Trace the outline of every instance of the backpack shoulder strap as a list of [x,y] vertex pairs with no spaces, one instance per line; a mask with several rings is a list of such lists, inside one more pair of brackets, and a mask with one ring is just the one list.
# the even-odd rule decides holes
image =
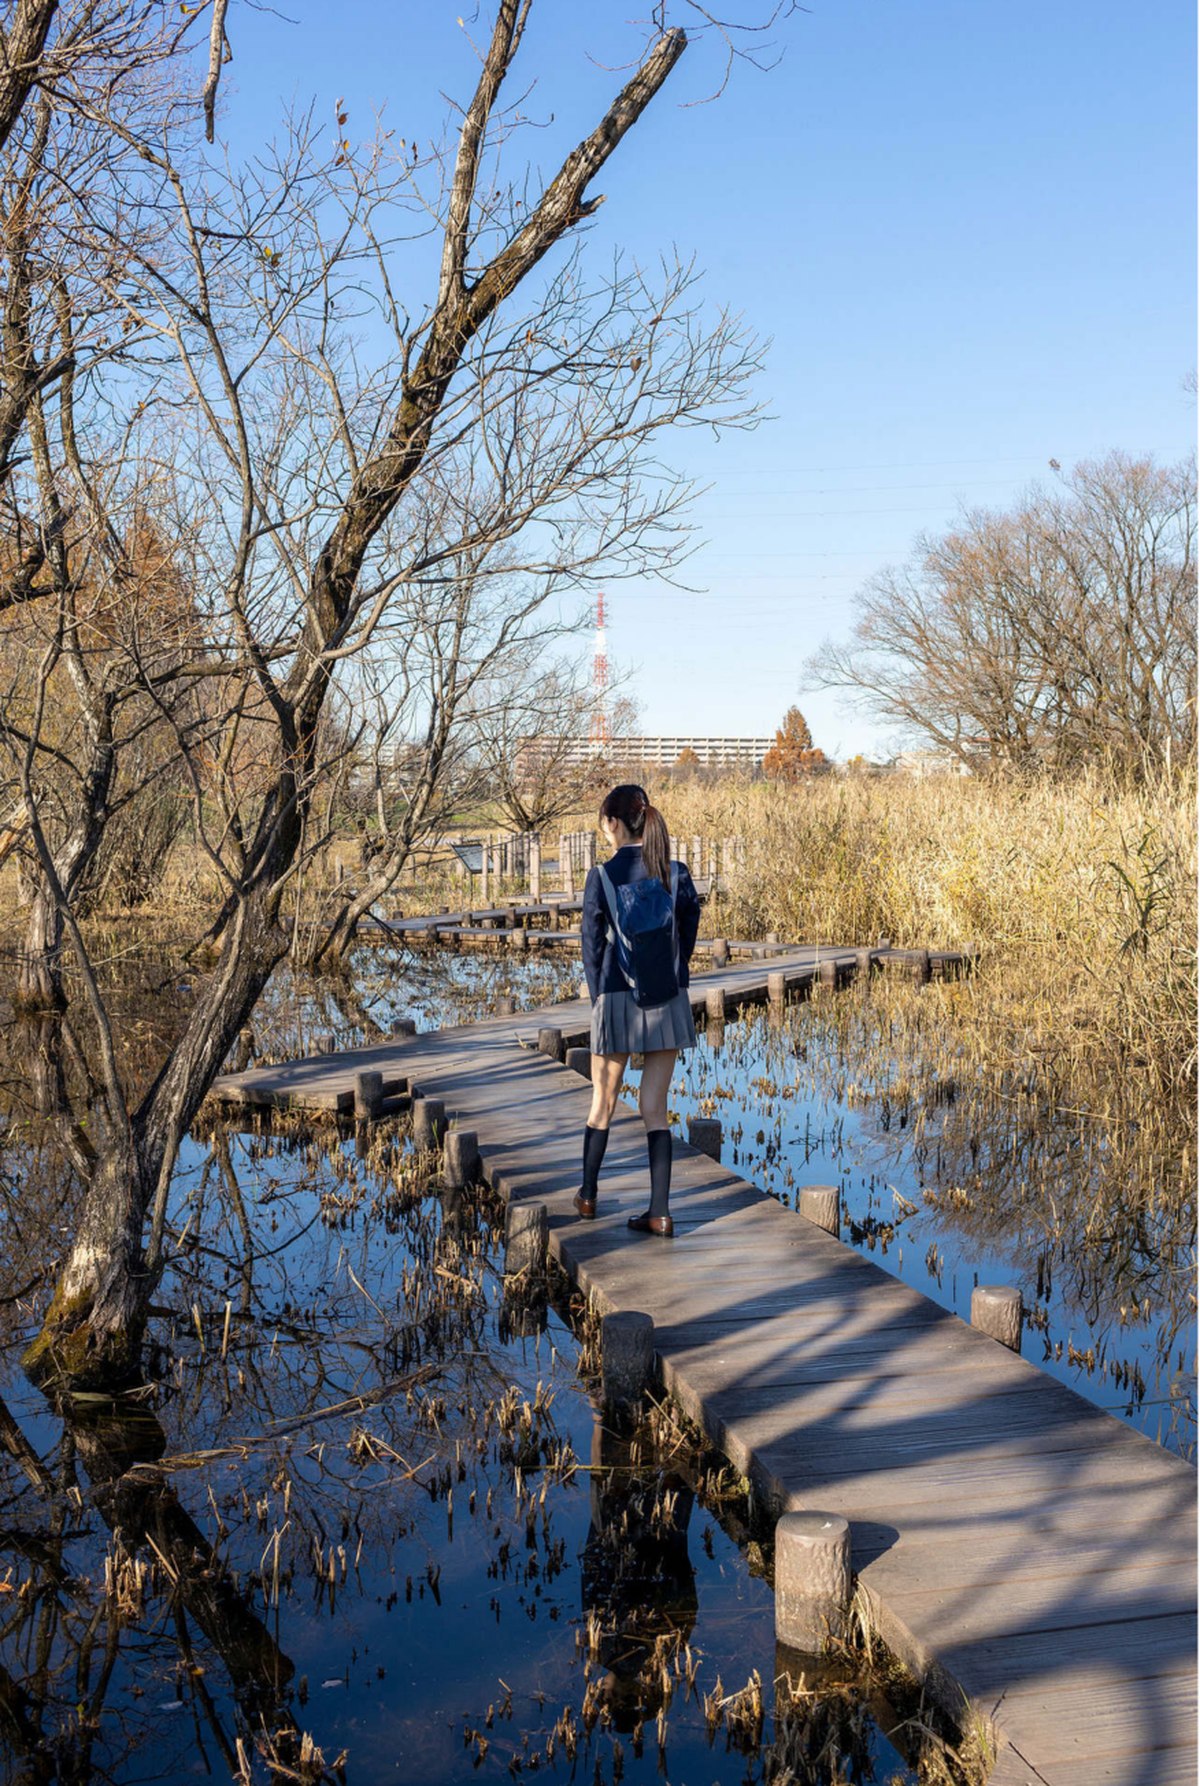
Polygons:
[[598,864],[598,873],[608,909],[610,929],[618,945],[614,953],[618,969],[630,988],[634,987],[634,980],[627,970],[621,958],[622,949],[629,953],[628,941],[621,929],[615,887],[604,864]]
[[601,864],[598,867],[598,874],[608,910],[611,926],[618,935],[620,934],[619,917],[614,885],[605,865]]

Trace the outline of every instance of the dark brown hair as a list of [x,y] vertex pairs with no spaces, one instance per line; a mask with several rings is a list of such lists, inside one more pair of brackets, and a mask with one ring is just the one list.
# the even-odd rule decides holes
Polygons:
[[658,878],[670,892],[670,870],[669,837],[665,822],[660,812],[650,801],[644,789],[636,784],[621,784],[611,790],[600,806],[600,818],[620,821],[635,839],[642,842],[644,864],[648,873]]

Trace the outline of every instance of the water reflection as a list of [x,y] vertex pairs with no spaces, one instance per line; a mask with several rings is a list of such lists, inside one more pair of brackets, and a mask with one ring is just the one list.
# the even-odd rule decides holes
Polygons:
[[[0,1670],[0,1730],[18,1781],[90,1781],[100,1764],[95,1752],[125,1633],[137,1628],[138,1670],[159,1683],[154,1701],[122,1705],[123,1742],[132,1750],[147,1744],[167,1680],[232,1775],[239,1768],[238,1749],[270,1727],[279,1756],[298,1755],[302,1738],[285,1704],[295,1669],[228,1566],[155,1466],[168,1449],[165,1431],[151,1412],[114,1403],[63,1408],[57,1471],[47,1471],[22,1435],[15,1444],[48,1512],[42,1528],[4,1531],[4,1548],[20,1555],[26,1565],[2,1631],[5,1655],[25,1666]],[[85,1497],[111,1534],[100,1585],[71,1568],[70,1547],[79,1540]],[[20,1428],[6,1407],[2,1418],[11,1451]],[[152,1596],[162,1600],[161,1617],[147,1624],[142,1617]],[[227,1701],[211,1677],[217,1666],[226,1678]],[[64,1719],[64,1694],[76,1708],[76,1716]]]
[[1130,1177],[1130,1154],[1116,1150],[1111,1132],[1018,1087],[964,1086],[950,1067],[930,988],[879,987],[873,983],[778,1013],[756,1011],[685,1059],[672,1090],[672,1109],[683,1125],[692,1113],[722,1118],[727,1163],[794,1207],[801,1189],[816,1182],[839,1186],[849,1243],[965,1318],[977,1283],[1011,1283],[1021,1288],[1028,1318],[1023,1353],[1098,1403],[1184,1456],[1195,1457],[1195,1212],[1178,1164],[1153,1194],[1148,1187],[1163,1163],[1145,1159],[1138,1167],[1149,1179]]
[[[577,1367],[580,1347],[543,1277],[506,1294],[501,1213],[478,1194],[435,1186],[435,1162],[384,1127],[360,1157],[353,1137],[307,1133],[291,1121],[243,1135],[217,1128],[185,1149],[168,1224],[173,1243],[141,1402],[81,1403],[61,1416],[13,1372],[0,1429],[0,1774],[37,1786],[94,1779],[173,1782],[197,1772],[245,1781],[330,1778],[344,1749],[348,1781],[393,1777],[401,1755],[411,1779],[506,1782],[515,1768],[552,1780],[650,1781],[666,1755],[667,1776],[739,1784],[764,1778],[752,1722],[733,1725],[720,1680],[768,1679],[773,1651],[773,1600],[721,1518],[655,1437],[601,1428]],[[909,1778],[874,1722],[870,1737],[880,1779]],[[0,1330],[16,1358],[27,1313],[13,1300],[0,1307]],[[0,1282],[19,1290],[21,1259],[0,1260]],[[28,1211],[42,1192],[25,1179]]]
[[629,1732],[670,1703],[677,1672],[671,1665],[691,1637],[698,1611],[696,1580],[687,1545],[695,1494],[679,1474],[644,1461],[645,1440],[619,1431],[598,1416],[593,1433],[590,1458],[590,1525],[580,1564],[582,1602],[590,1658],[600,1670],[594,1697],[606,1708],[617,1731]]

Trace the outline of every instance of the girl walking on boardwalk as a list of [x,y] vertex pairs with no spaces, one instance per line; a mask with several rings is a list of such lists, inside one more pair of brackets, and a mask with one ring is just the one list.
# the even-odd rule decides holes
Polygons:
[[591,1002],[592,1106],[584,1136],[582,1185],[574,1204],[582,1220],[595,1218],[599,1170],[607,1147],[609,1128],[630,1054],[645,1056],[638,1102],[646,1130],[650,1176],[649,1209],[628,1219],[630,1229],[670,1237],[674,1231],[669,1209],[671,1148],[666,1099],[678,1051],[697,1045],[688,992],[688,970],[699,927],[700,903],[686,865],[671,861],[666,823],[640,786],[625,783],[611,790],[600,807],[600,827],[615,852],[610,861],[589,871],[583,898],[582,939],[584,969]]

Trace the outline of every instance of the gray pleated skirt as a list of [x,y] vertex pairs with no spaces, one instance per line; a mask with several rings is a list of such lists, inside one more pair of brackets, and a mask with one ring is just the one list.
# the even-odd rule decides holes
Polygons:
[[697,1041],[688,992],[682,988],[669,1003],[646,1010],[638,1006],[630,992],[620,991],[599,994],[593,1006],[591,1025],[591,1052],[603,1054],[631,1054],[673,1049],[681,1050],[695,1047]]

